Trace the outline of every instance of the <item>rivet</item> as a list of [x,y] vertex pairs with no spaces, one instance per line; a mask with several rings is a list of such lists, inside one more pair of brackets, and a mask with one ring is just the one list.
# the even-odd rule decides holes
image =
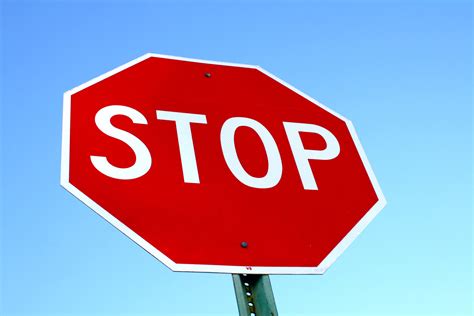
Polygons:
[[210,78],[211,77],[211,73],[207,72],[203,75],[207,78]]
[[241,247],[243,248],[247,248],[248,247],[248,243],[244,241],[241,242]]

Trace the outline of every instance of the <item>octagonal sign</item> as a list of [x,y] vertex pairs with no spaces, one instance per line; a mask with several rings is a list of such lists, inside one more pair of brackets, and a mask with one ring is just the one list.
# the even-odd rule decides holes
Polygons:
[[322,274],[385,205],[384,198],[350,121],[257,66],[215,62],[151,54],[147,54],[65,93],[64,99],[61,185],[130,238],[174,271],[274,274]]

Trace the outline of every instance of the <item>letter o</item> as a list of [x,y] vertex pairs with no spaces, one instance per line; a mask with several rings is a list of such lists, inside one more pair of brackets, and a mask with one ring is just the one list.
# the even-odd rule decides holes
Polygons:
[[[220,136],[222,151],[226,162],[230,170],[237,179],[244,184],[250,187],[263,189],[273,187],[279,183],[282,175],[282,163],[277,144],[270,133],[262,124],[255,120],[243,117],[233,117],[225,121],[222,127]],[[267,155],[268,163],[268,167],[267,174],[262,177],[254,177],[247,173],[243,167],[239,159],[236,151],[234,138],[236,129],[243,126],[248,127],[254,130],[258,135],[262,141]]]

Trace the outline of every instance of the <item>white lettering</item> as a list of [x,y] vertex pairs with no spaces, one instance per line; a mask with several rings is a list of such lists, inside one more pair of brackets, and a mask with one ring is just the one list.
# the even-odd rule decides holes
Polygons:
[[[335,136],[328,130],[320,126],[312,124],[287,122],[283,122],[283,123],[298,170],[303,186],[305,190],[318,190],[316,182],[309,163],[309,159],[318,160],[329,160],[338,156],[340,151],[340,146]],[[326,143],[326,148],[323,150],[309,150],[304,148],[299,132],[316,133],[323,137]]]
[[149,150],[143,142],[135,136],[123,130],[114,127],[111,123],[111,117],[118,115],[123,115],[129,117],[135,124],[147,124],[147,120],[141,113],[134,109],[126,106],[118,105],[110,105],[99,110],[95,117],[95,122],[98,128],[105,134],[113,138],[119,139],[128,145],[134,152],[136,160],[132,166],[124,168],[114,166],[108,162],[107,158],[102,156],[91,156],[90,158],[92,163],[96,169],[105,175],[115,179],[128,180],[139,178],[148,172],[151,166],[152,162],[151,156]]
[[192,136],[190,125],[192,123],[207,124],[206,115],[164,111],[156,110],[157,119],[176,122],[176,126],[178,142],[180,153],[184,182],[189,183],[200,183],[200,182]]
[[[282,164],[277,145],[268,130],[260,123],[250,118],[238,117],[234,117],[225,121],[222,127],[220,136],[222,149],[225,160],[230,170],[239,181],[248,186],[256,188],[271,188],[278,184],[281,178],[282,172]],[[260,178],[249,175],[242,166],[236,152],[234,138],[236,129],[243,126],[248,127],[254,130],[262,140],[267,155],[268,163],[268,167],[267,174]]]

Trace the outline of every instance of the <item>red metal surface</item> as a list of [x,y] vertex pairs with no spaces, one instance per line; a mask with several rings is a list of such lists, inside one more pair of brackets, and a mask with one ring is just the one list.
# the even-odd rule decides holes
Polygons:
[[[152,57],[72,95],[71,99],[70,162],[69,181],[74,186],[176,263],[243,266],[296,267],[316,267],[371,208],[377,202],[378,198],[345,122],[256,69],[166,59]],[[237,180],[226,165],[220,143],[220,130],[225,120],[237,116],[255,119],[266,127],[277,143],[283,165],[281,181],[274,188],[260,189],[248,187]],[[90,155],[106,156],[111,164],[121,167],[134,165],[135,155],[128,145],[102,133],[94,122],[95,115],[102,108],[109,105],[124,105],[136,109],[146,117],[148,124],[134,124],[126,117],[114,117],[111,124],[135,135],[145,143],[152,156],[152,166],[147,174],[135,180],[118,180],[105,176],[92,165]],[[311,167],[318,185],[318,190],[304,190],[283,126],[283,121],[316,124],[324,127],[336,136],[340,145],[340,153],[335,159],[323,161],[311,160]],[[200,180],[199,184],[184,183],[175,123],[156,119],[156,110],[205,114],[208,124],[191,124],[195,151]],[[247,172],[256,177],[265,175],[267,170],[267,157],[261,141],[255,132],[248,128],[238,128],[235,138],[238,155]],[[304,145],[308,149],[325,149],[326,143],[318,134],[301,133]],[[247,248],[240,247],[243,240],[249,244]]]

